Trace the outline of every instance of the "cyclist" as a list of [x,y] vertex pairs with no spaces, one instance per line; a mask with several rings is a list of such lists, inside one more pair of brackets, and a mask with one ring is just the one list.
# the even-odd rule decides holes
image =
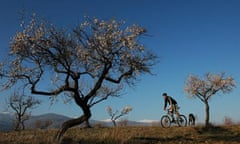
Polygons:
[[169,110],[170,114],[170,115],[172,118],[172,122],[175,122],[174,118],[174,114],[178,115],[176,116],[179,117],[179,115],[180,115],[178,110],[179,108],[175,99],[174,99],[170,96],[167,95],[167,93],[163,93],[162,95],[164,98],[164,109],[165,111],[168,103],[170,106]]

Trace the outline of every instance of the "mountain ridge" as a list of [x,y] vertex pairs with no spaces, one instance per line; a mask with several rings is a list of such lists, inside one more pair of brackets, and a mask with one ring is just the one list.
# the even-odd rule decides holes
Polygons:
[[[44,114],[38,115],[34,115],[30,117],[30,119],[25,121],[25,128],[28,129],[45,129],[60,128],[63,122],[73,118],[64,115],[53,113],[46,113]],[[9,131],[13,130],[13,126],[15,118],[16,117],[12,114],[8,113],[0,113],[0,131]],[[149,120],[135,121],[127,120],[125,121],[117,121],[118,125],[122,125],[141,126],[149,126],[156,125],[157,121],[153,120]],[[89,121],[92,126],[96,125],[109,127],[113,126],[113,125],[112,121],[108,119],[109,120],[91,120]],[[79,125],[82,126],[83,124]]]

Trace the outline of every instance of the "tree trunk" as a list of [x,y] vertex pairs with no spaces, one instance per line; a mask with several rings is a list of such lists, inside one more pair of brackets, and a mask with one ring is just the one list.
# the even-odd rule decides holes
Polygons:
[[21,130],[25,130],[25,125],[23,120],[21,123]]
[[14,130],[17,131],[20,129],[20,125],[19,121],[17,121],[15,122],[15,126]]
[[209,106],[208,101],[205,101],[205,110],[206,114],[205,123],[205,127],[209,127]]
[[21,117],[19,115],[16,119],[15,127],[15,131],[21,130]]
[[84,122],[89,121],[87,120],[91,117],[91,113],[90,108],[88,108],[84,110],[84,114],[78,118],[69,120],[63,123],[60,130],[58,132],[56,136],[55,135],[55,140],[60,141],[65,132],[70,128],[75,126],[78,125],[82,124]]
[[85,128],[91,128],[91,126],[89,120],[89,119],[85,121]]
[[115,128],[117,125],[115,120],[114,120],[112,120],[112,122]]

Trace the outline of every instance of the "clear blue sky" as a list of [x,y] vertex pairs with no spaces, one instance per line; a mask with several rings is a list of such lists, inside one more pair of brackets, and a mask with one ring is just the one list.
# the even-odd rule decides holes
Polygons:
[[[49,20],[58,26],[71,27],[83,21],[83,15],[94,16],[105,19],[115,18],[119,20],[124,20],[129,24],[136,23],[146,28],[151,36],[144,39],[145,45],[157,53],[160,58],[159,64],[155,66],[153,70],[154,76],[144,75],[134,88],[127,89],[125,95],[120,98],[110,99],[96,106],[92,109],[93,113],[92,119],[102,120],[109,118],[105,107],[110,106],[114,109],[120,109],[125,106],[129,105],[133,107],[133,110],[126,118],[130,120],[142,120],[144,119],[157,120],[164,114],[163,105],[162,93],[166,92],[177,100],[181,108],[180,112],[184,114],[192,113],[196,114],[199,122],[204,122],[205,106],[199,99],[189,99],[183,90],[185,81],[190,73],[191,74],[202,76],[207,72],[216,73],[225,72],[233,77],[238,84],[240,81],[240,69],[239,65],[240,59],[240,1],[236,0],[143,0],[139,1],[135,0],[2,0],[0,7],[0,58],[4,57],[8,52],[10,38],[14,35],[20,23],[20,12],[23,7],[29,13],[35,12],[39,15]],[[225,116],[231,117],[235,121],[240,121],[240,117],[238,108],[240,100],[240,91],[238,86],[232,93],[224,95],[215,95],[210,101],[211,122],[222,122]],[[67,105],[62,104],[60,99],[54,105],[50,106],[47,98],[37,96],[46,102],[33,111],[35,114],[39,114],[51,112],[60,113],[72,117],[79,116],[81,112],[74,103]],[[3,112],[5,100],[1,97],[0,108]],[[7,95],[7,93],[3,93],[0,95]]]

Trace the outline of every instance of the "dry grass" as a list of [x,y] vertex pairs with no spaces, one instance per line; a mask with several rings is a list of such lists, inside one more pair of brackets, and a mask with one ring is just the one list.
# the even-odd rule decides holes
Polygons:
[[[196,127],[186,127],[182,128],[178,127],[166,128],[162,128],[159,126],[154,126],[152,127],[129,127],[107,128],[94,128],[86,129],[74,128],[67,131],[62,140],[61,144],[197,144],[221,144],[230,143],[235,144],[240,143],[240,126],[229,126],[213,127],[209,129],[206,129],[200,126]],[[55,144],[52,140],[57,131],[58,130],[37,130],[33,131],[12,132],[4,133],[0,133],[0,143],[8,144]]]

